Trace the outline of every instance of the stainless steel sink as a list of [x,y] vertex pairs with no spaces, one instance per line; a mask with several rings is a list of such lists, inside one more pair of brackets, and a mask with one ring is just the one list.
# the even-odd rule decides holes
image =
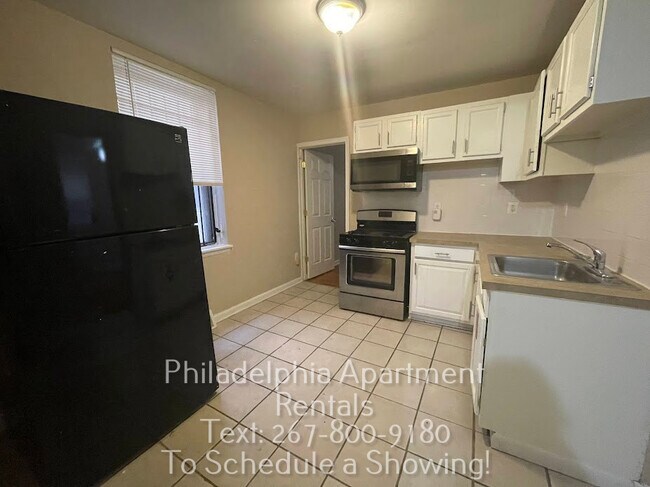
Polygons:
[[498,255],[489,255],[489,261],[492,273],[496,275],[546,280],[560,282],[586,283],[613,286],[635,287],[615,276],[605,279],[599,277],[589,271],[584,263],[577,261],[570,261],[555,259]]

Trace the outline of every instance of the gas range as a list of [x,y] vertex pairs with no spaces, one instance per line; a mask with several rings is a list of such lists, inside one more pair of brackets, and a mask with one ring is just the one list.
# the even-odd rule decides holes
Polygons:
[[341,308],[403,320],[408,316],[410,241],[416,230],[417,213],[413,211],[381,209],[383,210],[362,210],[357,212],[358,226],[356,230],[340,235],[339,241],[340,257],[340,270],[339,281],[340,285],[339,304]]
[[396,249],[406,249],[410,247],[409,240],[415,234],[417,213],[413,211],[399,210],[360,210],[357,214],[358,229],[340,235],[339,241],[340,245],[377,248]]
[[363,230],[356,230],[340,235],[339,242],[342,245],[377,248],[398,249],[405,249],[410,245],[409,240],[416,232],[365,231]]

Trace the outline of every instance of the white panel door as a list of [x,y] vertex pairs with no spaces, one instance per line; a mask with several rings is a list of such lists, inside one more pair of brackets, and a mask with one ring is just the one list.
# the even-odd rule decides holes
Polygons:
[[456,136],[457,132],[458,110],[433,110],[422,113],[422,158],[423,162],[428,160],[433,161],[440,159],[445,159],[454,158],[456,154]]
[[470,316],[470,308],[474,281],[475,265],[467,263],[449,262],[430,259],[423,259],[415,258],[414,263],[411,299],[411,312],[427,316],[467,322]]
[[566,65],[567,71],[565,83],[561,117],[564,118],[574,111],[581,105],[590,98],[592,89],[590,85],[590,79],[593,74],[596,55],[600,17],[601,0],[590,0],[584,6],[567,36],[568,46]]
[[367,119],[369,120],[354,121],[354,151],[357,152],[372,150],[378,150],[382,148],[382,119]]
[[524,145],[521,164],[522,163],[523,174],[529,175],[537,171],[539,167],[539,161],[542,115],[544,95],[544,90],[546,78],[546,71],[542,71],[531,97],[529,104],[524,135]]
[[501,152],[504,112],[505,102],[475,105],[461,109],[459,115],[463,121],[464,132],[463,149],[462,156],[469,157],[493,155],[498,156]]
[[386,144],[387,148],[391,148],[415,145],[417,141],[417,113],[410,113],[386,118],[384,122],[386,131]]
[[305,172],[305,182],[307,245],[307,277],[311,278],[334,269],[334,261],[333,248],[335,235],[334,226],[333,201],[333,156],[319,153],[306,149],[305,154],[306,167]]
[[561,91],[562,82],[562,78],[565,71],[564,65],[566,41],[563,41],[558,50],[550,62],[547,70],[547,76],[544,100],[544,104],[542,124],[542,135],[544,136],[559,124],[560,120],[561,104],[561,99],[563,95]]

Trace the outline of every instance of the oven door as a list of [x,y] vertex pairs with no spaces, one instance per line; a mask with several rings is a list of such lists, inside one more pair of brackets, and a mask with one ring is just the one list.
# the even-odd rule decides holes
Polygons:
[[379,249],[347,246],[339,245],[341,266],[340,279],[340,292],[396,301],[404,301],[405,293],[406,263],[406,251],[396,249]]

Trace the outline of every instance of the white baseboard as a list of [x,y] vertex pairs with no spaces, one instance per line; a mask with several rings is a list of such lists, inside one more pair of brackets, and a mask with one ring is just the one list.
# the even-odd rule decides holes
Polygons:
[[634,487],[636,482],[632,480],[619,477],[616,473],[604,471],[583,463],[576,459],[561,457],[556,454],[531,445],[507,438],[494,432],[491,434],[491,446],[496,449],[513,455],[543,466],[550,469],[594,485],[613,487]]
[[216,323],[265,300],[270,297],[276,294],[292,287],[303,281],[302,277],[299,277],[258,295],[221,312],[215,313],[210,309],[211,320],[213,328],[216,324]]

